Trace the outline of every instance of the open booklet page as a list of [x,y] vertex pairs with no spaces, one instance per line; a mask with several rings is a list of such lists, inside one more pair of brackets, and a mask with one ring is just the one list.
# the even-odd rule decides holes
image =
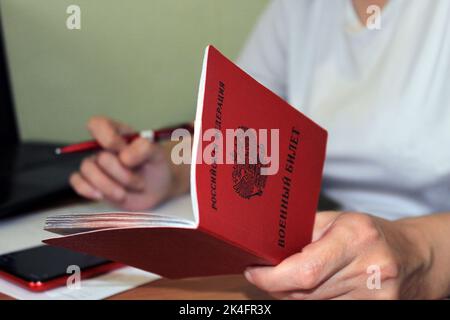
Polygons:
[[190,218],[182,218],[160,212],[123,212],[79,213],[50,217],[47,221],[46,230],[66,236],[43,240],[45,243],[101,257],[153,272],[169,278],[204,276],[241,273],[250,265],[276,265],[288,256],[301,251],[304,246],[311,242],[314,219],[316,212],[326,147],[327,132],[322,128],[251,77],[210,45],[206,50],[199,90],[192,151],[191,180],[191,202],[183,208],[190,213]]
[[171,201],[155,209],[158,213],[146,212],[121,212],[110,207],[106,210],[80,213],[76,214],[60,214],[46,218],[45,230],[62,235],[66,235],[90,231],[105,229],[123,228],[144,227],[169,227],[192,228],[196,227],[195,219],[192,210],[190,198],[186,196]]

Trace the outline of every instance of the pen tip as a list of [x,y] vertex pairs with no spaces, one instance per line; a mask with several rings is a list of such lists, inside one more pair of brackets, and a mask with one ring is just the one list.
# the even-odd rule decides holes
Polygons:
[[55,150],[55,154],[58,155],[62,154],[61,153],[61,149],[60,148],[56,148]]

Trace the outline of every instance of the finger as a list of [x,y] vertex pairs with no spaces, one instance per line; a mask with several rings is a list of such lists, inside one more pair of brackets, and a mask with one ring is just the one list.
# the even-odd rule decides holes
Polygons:
[[120,122],[117,122],[113,120],[111,120],[118,129],[119,133],[123,135],[124,134],[131,134],[135,132],[135,130],[131,127],[127,125]]
[[88,124],[88,128],[91,134],[103,148],[112,151],[118,152],[124,148],[127,145],[125,139],[120,135],[124,133],[120,131],[124,130],[124,128],[113,121],[107,118],[103,117],[94,117],[90,119]]
[[398,286],[394,281],[389,283],[385,283],[379,288],[370,288],[366,286],[362,286],[356,287],[332,299],[336,300],[356,300],[354,299],[363,300],[398,300],[402,298]]
[[248,280],[255,285],[263,290],[270,292],[278,292],[298,290],[310,290],[315,288],[352,262],[354,256],[341,234],[341,230],[330,227],[330,231],[321,239],[305,247],[303,251],[288,258],[275,267],[263,267],[249,268],[245,274]]
[[78,173],[73,173],[70,177],[69,181],[74,190],[81,196],[92,200],[100,200],[104,197],[103,196],[100,192],[93,187],[77,172]]
[[144,138],[139,138],[134,141],[126,148],[119,154],[120,161],[126,166],[130,168],[134,168],[140,166],[146,162],[151,160],[160,150],[160,146],[152,143]]
[[322,284],[315,288],[310,290],[298,290],[282,292],[276,292],[271,294],[277,299],[284,300],[327,300],[332,299],[345,294],[354,289],[355,286],[353,281],[351,281],[355,279],[347,279],[342,273],[338,272],[337,274],[332,277]]
[[89,158],[84,160],[81,166],[81,174],[84,179],[91,185],[98,190],[103,194],[105,198],[113,202],[119,203],[125,199],[126,195],[126,190],[117,183],[103,172],[96,163],[94,159]]
[[336,219],[343,213],[340,212],[332,211],[329,211],[325,212],[320,212],[316,215],[314,227],[312,241],[314,242],[320,239],[333,224]]
[[354,296],[349,294],[345,294],[343,295],[342,295],[335,297],[329,300],[357,300],[353,297]]
[[108,175],[118,182],[121,185],[132,191],[141,191],[145,188],[144,180],[139,176],[123,166],[120,162],[117,156],[109,152],[101,152],[97,157],[97,162],[102,170]]

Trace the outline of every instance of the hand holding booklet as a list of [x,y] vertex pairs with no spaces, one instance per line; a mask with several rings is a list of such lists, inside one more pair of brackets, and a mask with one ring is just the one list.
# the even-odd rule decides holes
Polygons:
[[[287,257],[301,251],[303,247],[310,243],[320,190],[327,138],[327,132],[236,66],[210,45],[206,50],[200,84],[193,142],[191,173],[191,200],[192,220],[147,213],[130,212],[92,213],[87,214],[79,213],[47,218],[46,230],[65,236],[43,241],[51,245],[59,246],[123,263],[170,278],[178,278],[240,273],[250,266],[259,265],[276,265]],[[245,161],[226,161],[219,157],[219,146],[225,145],[225,138],[219,140],[218,136],[239,129],[245,134],[250,130],[266,137],[257,142],[257,153],[272,153],[270,165],[263,159],[248,162],[252,149],[245,143],[251,140],[250,135],[233,137],[232,150],[223,151],[223,158],[230,157],[235,160],[240,146],[244,144]],[[205,158],[205,154],[211,154],[210,162]],[[276,135],[266,134],[272,130],[276,131]],[[208,130],[215,130],[216,134],[210,135]]]

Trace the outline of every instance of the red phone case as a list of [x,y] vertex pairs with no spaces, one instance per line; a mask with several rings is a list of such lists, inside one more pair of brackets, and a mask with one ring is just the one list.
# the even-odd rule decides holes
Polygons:
[[[0,277],[24,288],[34,292],[41,292],[63,286],[66,284],[67,280],[70,276],[69,274],[44,282],[36,281],[38,282],[30,281],[26,280],[0,270]],[[124,264],[114,262],[110,262],[99,266],[89,268],[81,271],[81,279],[87,279],[103,274],[116,270],[125,266]]]

